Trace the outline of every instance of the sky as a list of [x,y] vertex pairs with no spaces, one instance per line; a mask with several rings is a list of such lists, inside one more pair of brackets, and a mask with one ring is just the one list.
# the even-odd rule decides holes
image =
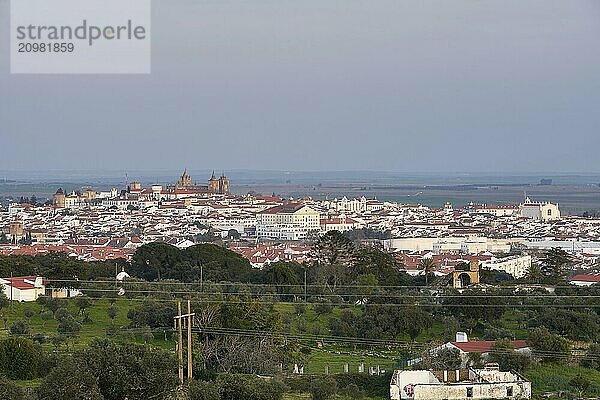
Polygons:
[[596,0],[488,0],[484,1],[376,0],[152,0],[152,73],[148,75],[11,75],[9,57],[9,0],[0,0],[0,171],[81,170],[239,169],[315,171],[477,172],[558,172],[599,173],[600,137],[600,3]]

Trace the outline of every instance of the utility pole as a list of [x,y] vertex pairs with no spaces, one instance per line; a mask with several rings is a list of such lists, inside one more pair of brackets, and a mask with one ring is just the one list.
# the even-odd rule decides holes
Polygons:
[[182,345],[183,347],[182,340],[182,330],[181,307],[181,303],[179,300],[178,305],[178,316],[177,320],[178,332],[178,370],[179,382],[181,386],[183,383],[183,362]]
[[308,301],[307,300],[307,275],[306,264],[304,267],[304,302]]
[[188,322],[187,327],[187,339],[188,343],[187,356],[187,360],[188,364],[187,371],[188,383],[192,378],[192,324],[191,303],[188,299],[188,311],[187,318]]
[[192,317],[196,314],[191,312],[191,303],[188,299],[188,313],[183,315],[181,309],[181,301],[178,301],[178,315],[173,318],[177,321],[178,339],[178,363],[179,383],[183,384],[184,375],[183,372],[183,334],[182,329],[183,319],[186,318],[187,328],[187,363],[188,371],[187,376],[190,381],[192,377],[192,321]]

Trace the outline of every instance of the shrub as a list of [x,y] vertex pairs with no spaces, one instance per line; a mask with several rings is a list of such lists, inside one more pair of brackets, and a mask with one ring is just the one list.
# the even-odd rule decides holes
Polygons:
[[5,377],[0,375],[0,400],[24,400],[24,391],[18,386],[13,382]]
[[16,337],[11,337],[0,342],[0,369],[8,378],[22,380],[27,379],[31,379],[37,376],[39,363],[41,355],[40,350],[35,346],[34,342],[28,339]]
[[69,316],[70,316],[70,314],[67,308],[62,307],[57,309],[56,310],[54,313],[55,318],[57,321],[61,321]]
[[11,325],[9,330],[11,335],[25,335],[29,333],[29,327],[26,321],[21,320],[17,320]]
[[216,383],[208,381],[191,381],[188,386],[188,390],[189,400],[220,400],[221,398],[220,394],[219,387]]
[[337,393],[337,384],[336,380],[332,377],[328,376],[322,376],[324,377],[319,377],[312,380],[310,386],[310,392],[312,400],[326,400],[328,399]]
[[216,381],[220,388],[221,400],[236,400],[240,399],[249,400],[281,400],[286,388],[282,383],[276,380],[271,380],[267,381],[261,378],[255,376],[226,374],[221,374]]

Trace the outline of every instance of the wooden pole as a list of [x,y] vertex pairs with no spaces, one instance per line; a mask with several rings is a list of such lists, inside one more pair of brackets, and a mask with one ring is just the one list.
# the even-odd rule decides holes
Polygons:
[[188,313],[187,336],[188,346],[187,361],[188,365],[187,369],[188,373],[187,372],[188,381],[192,379],[192,322],[191,307],[191,303],[188,299]]
[[181,386],[183,383],[183,360],[182,345],[183,347],[182,338],[182,330],[181,307],[181,303],[179,300],[178,305],[178,315],[179,317],[177,322],[178,328],[178,370],[179,382]]

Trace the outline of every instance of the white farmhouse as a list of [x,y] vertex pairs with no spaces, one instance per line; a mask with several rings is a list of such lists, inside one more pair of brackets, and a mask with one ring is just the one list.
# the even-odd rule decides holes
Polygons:
[[40,296],[45,294],[45,281],[43,277],[29,276],[25,276],[23,277],[0,278],[0,285],[6,297],[10,300],[21,302],[26,302],[35,301]]

